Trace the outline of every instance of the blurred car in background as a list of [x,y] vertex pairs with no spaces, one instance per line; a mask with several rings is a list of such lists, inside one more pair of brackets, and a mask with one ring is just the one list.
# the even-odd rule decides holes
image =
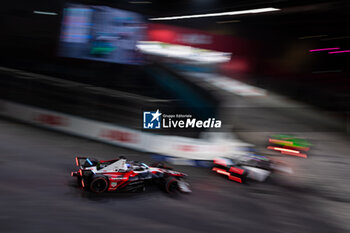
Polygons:
[[280,152],[282,154],[290,155],[299,157],[303,158],[307,158],[307,154],[305,152],[310,150],[311,143],[307,140],[303,138],[298,137],[291,135],[279,134],[275,134],[277,135],[272,135],[269,139],[269,144],[266,149],[268,149]]
[[249,180],[253,180],[261,182],[265,181],[273,172],[293,173],[292,169],[286,165],[280,162],[272,160],[265,156],[255,155],[248,155],[246,156],[242,156],[234,159],[224,158],[218,158],[214,159],[213,163],[214,163],[212,170],[219,174],[225,175],[230,180],[240,183],[245,183]]

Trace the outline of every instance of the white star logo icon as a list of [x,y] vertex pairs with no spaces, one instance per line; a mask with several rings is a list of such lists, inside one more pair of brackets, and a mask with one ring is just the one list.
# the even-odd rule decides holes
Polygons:
[[156,109],[158,110],[154,113],[151,113],[151,114],[153,117],[151,121],[152,123],[156,118],[158,122],[159,120],[159,116],[163,115],[160,113],[159,114],[159,109]]

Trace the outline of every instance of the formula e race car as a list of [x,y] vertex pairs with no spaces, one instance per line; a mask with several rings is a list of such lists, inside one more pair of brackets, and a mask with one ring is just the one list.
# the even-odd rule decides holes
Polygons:
[[75,157],[76,164],[80,169],[71,173],[71,176],[77,177],[78,184],[82,186],[86,190],[96,193],[100,193],[108,191],[119,191],[121,190],[129,192],[133,192],[144,191],[147,184],[155,183],[163,187],[166,192],[171,193],[178,191],[185,193],[190,193],[191,191],[188,184],[184,180],[186,174],[172,170],[172,168],[168,167],[161,163],[154,164],[152,168],[144,163],[133,161],[128,161],[123,157],[116,159],[104,161],[85,157]]
[[275,134],[277,135],[272,135],[269,139],[269,144],[267,147],[267,149],[276,151],[282,154],[295,156],[298,157],[302,158],[306,158],[308,157],[306,153],[304,153],[310,150],[311,143],[307,140],[303,138],[298,137],[291,135],[279,134]]
[[211,169],[219,174],[225,175],[231,180],[235,181],[239,183],[246,183],[248,179],[254,180],[262,182],[266,180],[271,174],[271,173],[276,171],[281,172],[288,173],[292,173],[292,169],[284,164],[270,159],[265,156],[255,155],[246,155],[234,159],[222,158],[217,158],[213,160],[214,165]]

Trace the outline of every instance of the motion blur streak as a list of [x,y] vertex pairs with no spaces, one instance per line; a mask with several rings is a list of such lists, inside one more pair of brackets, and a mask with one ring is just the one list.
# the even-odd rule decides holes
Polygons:
[[350,50],[342,50],[344,51],[339,51],[327,52],[330,54],[343,53],[345,53],[350,52]]
[[293,142],[289,141],[280,140],[276,139],[271,139],[270,137],[269,142],[274,143],[282,143],[286,145],[293,145]]
[[239,183],[242,183],[242,179],[231,175],[229,175],[229,179],[235,181]]
[[308,39],[319,38],[326,37],[329,35],[316,35],[312,36],[306,36],[300,37],[297,39]]
[[228,172],[226,172],[222,170],[217,170],[217,173],[229,176],[231,174]]
[[220,165],[227,166],[226,161],[222,159],[214,159],[213,163],[214,162],[216,164]]
[[49,15],[58,15],[58,14],[54,12],[50,12],[38,11],[34,11],[32,12],[36,14]]
[[341,48],[338,47],[334,47],[336,48],[329,48],[315,49],[309,50],[309,52],[325,51],[332,50],[336,50]]
[[307,158],[307,155],[302,153],[296,153],[287,151],[283,151],[280,153],[290,155],[303,158]]
[[[341,233],[350,232],[350,182],[349,175],[350,153],[350,69],[349,62],[350,36],[348,31],[350,0],[175,0],[10,0],[1,2],[0,19],[0,233],[59,233],[68,232],[101,233],[216,233]],[[150,172],[143,165],[136,168],[127,165],[116,174],[115,169],[100,175],[95,172],[103,170],[101,164],[116,161],[123,156],[128,160],[158,166]],[[144,180],[138,178],[157,177],[162,169],[184,172],[188,179],[176,184],[174,179],[163,180],[153,186],[142,187]],[[92,177],[103,176],[96,186],[107,187],[104,180],[112,175],[106,192],[99,194],[91,192]],[[191,195],[168,195],[163,188],[186,187],[191,186]],[[209,119],[221,122],[221,127],[205,128],[202,123]],[[134,192],[122,192],[119,187],[127,187],[136,184]],[[129,180],[123,180],[124,171],[135,169]],[[188,120],[201,123],[181,127]],[[76,156],[90,158],[73,162]],[[87,168],[78,170],[74,164]],[[90,164],[97,168],[89,171]]]
[[276,11],[280,11],[281,9],[269,7],[270,8],[263,8],[247,10],[238,11],[224,12],[220,13],[200,14],[193,15],[177,16],[165,17],[153,18],[148,19],[150,20],[173,20],[180,19],[197,18],[210,17],[227,16],[240,15],[249,14],[253,14],[269,12]]
[[307,155],[306,154],[302,154],[300,151],[294,150],[284,148],[269,146],[266,148],[269,149],[279,151],[284,154],[292,155],[304,158],[307,158]]

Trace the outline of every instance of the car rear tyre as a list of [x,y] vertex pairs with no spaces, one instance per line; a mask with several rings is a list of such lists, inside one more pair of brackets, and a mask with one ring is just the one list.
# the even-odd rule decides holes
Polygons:
[[106,191],[108,187],[108,181],[106,177],[102,176],[97,176],[92,179],[90,183],[90,190],[95,193],[101,193]]

